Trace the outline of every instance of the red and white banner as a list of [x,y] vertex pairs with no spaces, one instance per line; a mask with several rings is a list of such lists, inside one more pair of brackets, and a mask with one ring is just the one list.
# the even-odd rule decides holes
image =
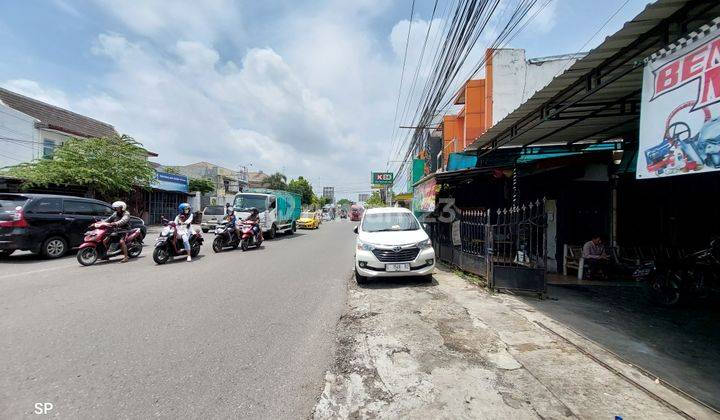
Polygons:
[[640,126],[639,149],[636,178],[646,179],[720,170],[720,31],[716,25],[705,27],[701,34],[692,34],[688,40],[683,40],[670,52],[647,62],[644,69]]

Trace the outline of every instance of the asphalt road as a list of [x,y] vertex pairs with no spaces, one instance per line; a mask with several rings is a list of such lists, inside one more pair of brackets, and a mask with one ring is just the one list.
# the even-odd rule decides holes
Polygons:
[[214,255],[210,247],[211,233],[199,257],[189,264],[182,259],[157,267],[151,258],[154,235],[149,233],[141,258],[122,265],[117,259],[91,267],[80,267],[73,255],[52,262],[28,255],[16,255],[0,262],[0,418],[34,417],[35,404],[49,402],[55,407],[49,414],[64,418],[145,418],[149,417],[196,418],[260,417],[267,418],[305,418],[310,415],[324,382],[324,372],[332,363],[334,327],[344,307],[347,281],[351,273],[354,237],[351,222],[326,222],[316,231],[301,231],[263,244],[263,249],[237,250]]

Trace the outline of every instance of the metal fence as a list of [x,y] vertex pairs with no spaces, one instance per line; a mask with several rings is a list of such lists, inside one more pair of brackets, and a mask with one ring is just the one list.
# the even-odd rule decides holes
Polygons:
[[496,211],[495,219],[493,225],[493,260],[496,265],[505,265],[509,266],[516,265],[533,268],[546,268],[546,218],[544,201],[537,201]]
[[466,209],[460,211],[460,225],[461,247],[462,251],[472,255],[486,255],[487,251],[487,228],[489,224],[490,215],[488,210],[480,209]]
[[[439,259],[462,269],[482,276],[487,279],[489,287],[496,289],[521,290],[535,292],[544,295],[546,288],[545,276],[547,263],[547,230],[545,201],[539,200],[503,209],[459,209],[455,212],[457,219],[450,222],[435,221],[428,226]],[[453,227],[455,223],[457,231],[453,239]]]

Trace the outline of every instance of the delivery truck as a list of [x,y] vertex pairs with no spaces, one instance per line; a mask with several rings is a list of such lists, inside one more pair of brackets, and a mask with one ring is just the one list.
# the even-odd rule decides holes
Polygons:
[[257,188],[253,188],[239,193],[235,195],[233,205],[237,217],[245,219],[250,213],[250,209],[257,208],[259,212],[260,222],[265,238],[273,239],[277,233],[286,233],[291,234],[296,231],[296,221],[300,217],[301,209],[301,196],[297,194],[286,191]]

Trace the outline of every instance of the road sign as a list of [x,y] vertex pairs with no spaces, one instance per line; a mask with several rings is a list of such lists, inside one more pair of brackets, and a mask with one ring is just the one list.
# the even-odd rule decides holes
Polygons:
[[372,172],[371,177],[371,184],[376,185],[392,185],[394,180],[394,174],[391,172]]

